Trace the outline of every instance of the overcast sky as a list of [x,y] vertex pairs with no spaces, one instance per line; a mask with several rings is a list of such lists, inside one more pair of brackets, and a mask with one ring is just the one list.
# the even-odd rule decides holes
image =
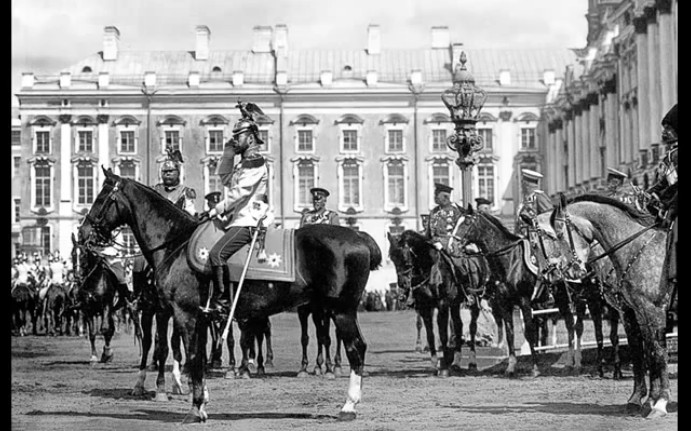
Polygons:
[[588,0],[12,0],[12,93],[18,92],[22,71],[49,75],[102,49],[103,27],[114,24],[120,31],[120,48],[126,50],[193,50],[195,41],[194,27],[200,24],[207,25],[211,31],[211,49],[247,49],[251,47],[252,28],[256,25],[287,24],[290,44],[291,48],[366,48],[368,24],[380,24],[383,48],[417,48],[429,46],[431,40],[430,31],[431,26],[448,26],[452,41],[475,47],[495,48],[552,47],[582,48],[586,45],[587,23],[585,18]]

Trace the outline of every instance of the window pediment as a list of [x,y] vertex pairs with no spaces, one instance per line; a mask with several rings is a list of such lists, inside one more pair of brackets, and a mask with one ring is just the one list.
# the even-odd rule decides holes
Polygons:
[[334,124],[345,124],[349,125],[354,124],[363,124],[364,120],[360,117],[355,114],[346,114],[337,119]]
[[80,116],[75,120],[72,123],[72,125],[77,126],[93,126],[97,124],[96,120],[93,117],[84,115],[85,116]]
[[317,125],[320,121],[315,117],[309,114],[301,114],[295,119],[290,121],[289,125],[299,125],[303,126],[310,125]]
[[29,123],[29,125],[34,126],[43,126],[41,127],[50,126],[55,126],[57,123],[57,121],[53,120],[48,117],[44,115],[40,115],[32,119]]
[[450,117],[446,114],[442,113],[434,113],[429,117],[425,119],[423,123],[425,124],[436,123],[446,123],[451,122],[451,121]]
[[523,113],[516,117],[515,121],[519,122],[523,121],[525,122],[534,121],[538,121],[539,117],[535,114],[534,113],[526,112],[527,113]]
[[408,124],[409,120],[404,116],[401,114],[395,113],[387,116],[387,117],[380,121],[380,125],[387,124]]
[[157,121],[156,125],[159,126],[184,126],[186,125],[186,121],[184,121],[181,117],[174,115],[170,115],[165,117],[165,119],[161,121]]
[[121,126],[140,125],[141,123],[142,122],[133,116],[129,115],[124,115],[115,120],[113,123],[114,126]]
[[200,124],[204,126],[210,126],[225,125],[229,124],[229,120],[221,115],[211,115],[201,120]]

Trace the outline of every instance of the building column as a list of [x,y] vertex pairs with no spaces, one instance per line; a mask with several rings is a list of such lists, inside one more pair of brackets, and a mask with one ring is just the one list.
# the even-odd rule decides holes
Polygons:
[[590,135],[589,131],[590,125],[590,107],[587,102],[587,94],[581,102],[584,106],[581,116],[580,144],[581,146],[581,158],[579,161],[579,169],[581,177],[580,183],[587,183],[590,179],[589,165],[590,155]]
[[657,15],[655,7],[648,7],[643,10],[647,21],[648,63],[647,61],[650,99],[649,130],[649,141],[645,143],[645,148],[648,150],[653,142],[659,142],[660,138],[660,123],[663,115],[661,108],[661,86],[660,82],[663,77],[659,66],[660,56],[659,33],[659,27],[657,23]]
[[606,159],[607,167],[617,167],[622,159],[620,152],[619,138],[617,136],[618,127],[616,111],[616,93],[606,93],[603,101],[605,108],[605,131]]
[[590,179],[593,180],[601,177],[601,152],[600,148],[604,143],[604,137],[600,133],[600,125],[601,107],[599,104],[597,93],[591,93],[590,118],[589,128],[590,134],[590,161],[589,165],[590,169]]
[[567,163],[563,149],[564,133],[564,123],[560,119],[555,132],[556,148],[556,181],[555,185],[557,191],[566,191],[567,187],[567,180],[564,176],[563,169],[564,164]]
[[659,60],[661,95],[661,108],[664,115],[674,104],[676,100],[674,85],[674,63],[673,58],[676,52],[673,47],[673,35],[671,7],[671,0],[660,2],[658,9],[659,47]]
[[71,234],[71,219],[73,216],[72,209],[73,199],[72,195],[73,191],[72,183],[73,173],[73,167],[71,160],[74,148],[71,133],[71,115],[65,114],[59,116],[60,126],[60,148],[59,152],[60,156],[60,199],[58,211],[59,218],[58,223],[58,232],[55,233],[57,237],[57,247],[63,257],[69,257],[72,249]]
[[109,151],[109,140],[108,115],[97,115],[98,127],[98,167],[97,171],[99,180],[97,186],[99,188],[95,191],[97,195],[105,179],[105,175],[103,171],[100,167],[101,165],[107,168],[111,165],[108,159]]
[[570,115],[570,119],[565,124],[567,142],[568,156],[568,168],[567,189],[570,188],[575,187],[576,182],[576,153],[575,132],[576,128],[575,119],[575,111]]
[[547,178],[545,191],[549,194],[553,194],[556,190],[555,171],[555,136],[553,128],[548,120],[546,129],[547,129],[546,153],[547,173]]
[[638,102],[637,112],[639,121],[635,121],[637,124],[634,130],[638,130],[638,147],[634,153],[634,159],[638,157],[638,150],[649,148],[650,142],[650,120],[651,115],[650,104],[650,90],[648,74],[648,60],[647,24],[645,16],[639,16],[633,19],[634,28],[636,35],[637,69],[637,96]]

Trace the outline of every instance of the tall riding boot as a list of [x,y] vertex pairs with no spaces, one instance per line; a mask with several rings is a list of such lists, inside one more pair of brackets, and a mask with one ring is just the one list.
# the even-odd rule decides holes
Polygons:
[[212,289],[209,310],[203,309],[206,312],[221,312],[228,307],[228,301],[225,297],[224,266],[213,266],[212,269],[213,273],[212,280]]

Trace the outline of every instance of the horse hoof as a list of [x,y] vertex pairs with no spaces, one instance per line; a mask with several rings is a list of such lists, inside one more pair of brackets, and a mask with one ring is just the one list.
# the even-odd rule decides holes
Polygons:
[[315,367],[314,370],[314,375],[317,376],[321,376],[323,374],[321,368],[319,367]]
[[131,393],[131,396],[138,397],[144,396],[146,393],[143,387],[141,386],[135,386]]
[[615,370],[613,374],[613,379],[615,380],[619,380],[623,379],[623,376],[621,370]]
[[442,377],[444,378],[449,377],[449,370],[447,369],[441,369],[443,370],[438,370],[438,374],[437,372],[438,377]]
[[221,369],[222,367],[222,363],[220,360],[216,360],[211,363],[211,369]]
[[240,372],[236,377],[237,378],[246,380],[251,378],[249,371],[242,371],[244,372]]
[[259,377],[262,377],[266,375],[265,368],[263,367],[258,367],[256,371],[256,375]]
[[113,361],[113,356],[115,355],[111,352],[110,354],[107,354],[104,352],[101,357],[100,363],[109,363]]
[[418,345],[416,345],[414,351],[418,353],[423,353],[423,349],[422,346]]
[[627,403],[626,408],[626,414],[627,414],[631,416],[638,416],[640,415],[642,410],[642,406],[638,404],[631,403]]
[[471,371],[477,371],[478,369],[477,364],[475,363],[469,363],[468,366],[468,370]]
[[184,395],[184,393],[181,387],[177,385],[174,385],[172,389],[171,394],[176,395]]
[[356,419],[356,412],[348,412],[340,411],[339,414],[338,420],[341,421],[351,421]]
[[204,423],[209,418],[205,411],[201,410],[196,407],[193,407],[183,420],[182,424],[199,423]]
[[340,366],[336,366],[335,368],[334,366],[334,374],[336,377],[340,377],[343,373],[342,372],[342,368]]
[[667,415],[667,411],[659,409],[657,409],[653,407],[648,414],[644,416],[646,420],[647,419],[655,419],[664,417]]
[[154,401],[159,402],[168,402],[169,400],[167,393],[163,392],[157,392],[155,396],[155,397]]
[[274,364],[272,360],[267,360],[265,363],[265,367],[268,368],[274,368]]
[[97,356],[93,355],[90,357],[90,361],[91,365],[96,365],[94,364],[98,362],[98,360]]
[[309,374],[306,371],[302,370],[298,372],[297,375],[298,378],[304,378],[308,377]]
[[157,371],[157,365],[155,363],[151,363],[146,369],[148,371],[154,372]]
[[235,379],[236,377],[236,373],[234,369],[231,369],[227,371],[226,372],[224,375],[224,379]]
[[326,372],[323,377],[329,380],[331,380],[336,378],[335,374],[332,372]]

